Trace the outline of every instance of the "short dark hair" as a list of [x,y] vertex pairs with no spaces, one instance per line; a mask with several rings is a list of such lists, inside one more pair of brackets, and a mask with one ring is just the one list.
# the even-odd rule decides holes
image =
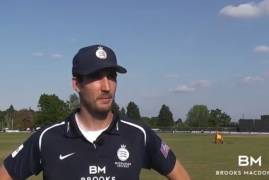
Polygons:
[[83,83],[84,80],[87,79],[98,79],[99,76],[100,78],[99,74],[100,72],[105,71],[110,72],[109,76],[108,77],[112,79],[115,79],[116,81],[117,77],[117,73],[114,68],[104,68],[104,69],[93,73],[86,75],[76,74],[72,77],[75,77],[80,84]]
[[76,79],[79,83],[80,85],[82,83],[84,78],[85,78],[84,75],[74,74],[74,76],[72,77],[76,78]]

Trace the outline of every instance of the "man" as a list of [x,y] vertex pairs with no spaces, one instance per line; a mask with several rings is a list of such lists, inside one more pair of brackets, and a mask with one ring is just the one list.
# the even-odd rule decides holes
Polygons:
[[117,81],[117,73],[127,73],[126,69],[117,64],[116,56],[110,48],[100,45],[94,45],[80,49],[73,59],[73,66],[72,71],[73,75],[72,84],[75,91],[79,94],[80,100],[80,108],[73,113],[62,122],[42,129],[33,134],[29,139],[10,155],[6,158],[0,172],[0,180],[19,179],[24,179],[43,170],[43,178],[50,180],[68,179],[73,180],[138,180],[141,168],[152,168],[164,175],[173,180],[185,180],[190,179],[187,173],[181,164],[177,161],[175,156],[168,146],[148,127],[129,120],[122,120],[117,115],[112,113],[111,108],[115,96]]
[[224,142],[222,133],[220,131],[216,131],[215,138],[215,144],[223,144],[223,142]]

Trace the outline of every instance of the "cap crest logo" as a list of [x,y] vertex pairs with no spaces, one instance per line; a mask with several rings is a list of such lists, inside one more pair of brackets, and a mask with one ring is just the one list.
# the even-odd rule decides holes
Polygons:
[[104,51],[103,47],[99,46],[97,50],[96,51],[96,56],[100,59],[106,59],[107,58],[107,54],[105,50]]

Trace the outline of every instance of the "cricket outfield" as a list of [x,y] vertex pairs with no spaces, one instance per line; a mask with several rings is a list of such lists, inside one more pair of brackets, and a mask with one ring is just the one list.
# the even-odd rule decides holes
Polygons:
[[[201,134],[161,133],[159,134],[163,139],[173,150],[182,163],[188,171],[194,180],[246,180],[269,180],[269,135],[224,135],[224,144],[214,144],[214,135]],[[5,156],[12,152],[22,142],[30,135],[26,133],[0,133],[0,162],[2,162]],[[155,172],[151,170],[143,170],[139,179],[146,180],[158,180],[165,179],[164,177],[160,176]],[[244,155],[250,157],[249,161],[243,160],[243,164],[247,165],[248,162],[248,166],[238,166],[238,155]],[[34,177],[28,178],[34,180],[41,180],[43,176],[39,175],[38,177]],[[260,161],[257,160],[261,156]],[[249,166],[252,162],[253,166]]]

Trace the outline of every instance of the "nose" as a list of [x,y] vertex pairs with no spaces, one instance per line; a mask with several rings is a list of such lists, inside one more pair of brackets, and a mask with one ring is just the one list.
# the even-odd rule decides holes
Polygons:
[[103,76],[103,78],[101,80],[101,90],[104,91],[110,91],[110,87],[109,80],[107,77],[108,76]]

